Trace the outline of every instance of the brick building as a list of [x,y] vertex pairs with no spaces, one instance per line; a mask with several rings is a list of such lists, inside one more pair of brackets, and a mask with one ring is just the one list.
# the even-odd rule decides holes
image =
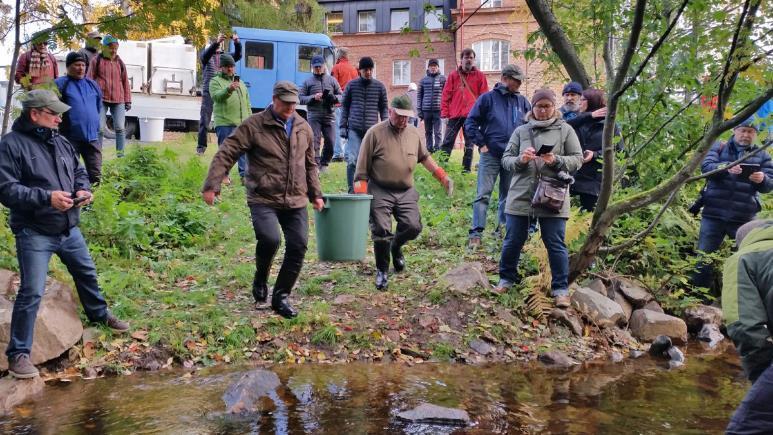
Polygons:
[[521,56],[513,55],[527,49],[527,35],[539,27],[522,0],[317,0],[326,10],[326,26],[336,46],[350,48],[350,60],[354,65],[361,56],[371,56],[375,63],[375,76],[386,85],[390,97],[405,93],[411,82],[417,83],[425,75],[427,59],[435,57],[440,60],[441,71],[446,75],[456,67],[461,49],[471,47],[477,52],[477,66],[487,74],[490,88],[499,80],[501,68],[508,63],[515,63],[522,67],[528,78],[521,88],[523,94],[531,96],[535,90],[546,85],[560,91],[560,83],[546,83],[541,73],[543,66],[537,62],[528,62]]

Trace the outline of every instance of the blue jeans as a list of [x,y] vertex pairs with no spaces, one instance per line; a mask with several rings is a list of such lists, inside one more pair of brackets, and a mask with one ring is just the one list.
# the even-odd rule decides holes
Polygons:
[[100,113],[100,144],[102,140],[103,133],[106,128],[106,121],[107,111],[109,108],[112,119],[113,128],[115,133],[115,137],[117,154],[120,157],[124,155],[125,139],[125,103],[109,103],[104,101]]
[[[218,148],[223,142],[236,128],[236,126],[216,126],[215,131],[217,136]],[[239,158],[237,163],[238,167],[238,172],[240,177],[244,178],[246,170],[247,164],[246,155],[242,154]]]
[[478,168],[477,185],[477,193],[473,205],[472,226],[469,232],[470,237],[481,237],[486,225],[486,215],[494,185],[499,176],[498,205],[498,225],[507,223],[504,211],[506,199],[512,177],[510,172],[504,169],[501,164],[501,160],[489,152],[480,154],[480,159]]
[[353,186],[355,170],[362,140],[362,138],[358,132],[354,130],[349,130],[348,136],[348,140],[345,151],[345,157],[347,164],[347,180],[349,193],[353,193]]
[[773,433],[773,407],[770,406],[773,401],[773,367],[768,367],[755,381],[741,403],[732,416],[729,424],[726,430],[726,434],[768,434]]
[[20,230],[15,236],[21,283],[13,309],[9,343],[5,353],[9,359],[18,354],[30,354],[32,347],[35,322],[39,306],[44,292],[50,258],[53,254],[57,254],[72,276],[81,302],[88,319],[93,322],[104,321],[108,314],[107,305],[100,292],[96,269],[81,232],[77,227],[72,227],[68,235],[48,236],[27,228]]
[[[552,277],[551,288],[553,297],[568,295],[569,256],[565,241],[565,228],[567,219],[556,217],[538,217],[543,242],[547,250]],[[506,214],[506,232],[501,255],[499,276],[501,284],[509,285],[519,282],[520,277],[517,269],[522,248],[527,239],[531,218],[527,216],[518,216]]]
[[334,124],[335,132],[335,138],[333,158],[343,158],[344,154],[344,144],[346,140],[340,137],[339,132],[340,130],[339,125],[341,113],[341,108],[340,106],[335,109],[335,126]]
[[[711,253],[718,250],[726,236],[731,239],[735,239],[736,232],[743,223],[729,222],[718,219],[706,217],[702,217],[699,234],[698,246],[698,250],[707,253]],[[699,287],[711,288],[714,276],[714,270],[711,264],[701,262],[696,266],[696,270],[693,274],[690,281],[692,285]]]

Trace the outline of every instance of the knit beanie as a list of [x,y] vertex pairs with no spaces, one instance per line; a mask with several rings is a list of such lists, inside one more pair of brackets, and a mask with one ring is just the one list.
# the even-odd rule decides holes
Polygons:
[[224,53],[222,54],[221,54],[219,59],[220,65],[220,67],[226,67],[235,66],[235,61],[234,59],[231,55]]
[[86,57],[82,54],[78,52],[71,52],[66,56],[65,63],[66,67],[68,67],[72,64],[76,62],[83,62],[87,64],[88,63]]
[[555,105],[556,101],[555,95],[553,91],[549,89],[538,89],[532,98],[531,103],[532,106],[537,105],[535,104],[541,100],[546,99],[550,101]]

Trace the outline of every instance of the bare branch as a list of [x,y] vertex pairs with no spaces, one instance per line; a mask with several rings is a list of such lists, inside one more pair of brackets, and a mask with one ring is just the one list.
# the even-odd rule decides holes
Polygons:
[[773,97],[773,88],[768,88],[765,93],[756,98],[749,103],[741,110],[730,119],[718,125],[718,129],[725,131],[733,128],[753,115],[762,105]]
[[666,127],[675,119],[691,106],[700,98],[701,94],[699,92],[693,99],[683,106],[668,119],[660,126],[656,130],[645,143],[635,150],[629,155],[629,158],[633,158],[637,155],[659,135],[662,130]]

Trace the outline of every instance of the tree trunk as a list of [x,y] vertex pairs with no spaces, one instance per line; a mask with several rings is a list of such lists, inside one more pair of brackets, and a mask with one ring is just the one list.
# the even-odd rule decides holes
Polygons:
[[13,109],[12,102],[14,85],[14,81],[20,49],[20,26],[21,0],[16,0],[16,5],[14,23],[15,27],[14,46],[13,58],[11,64],[10,75],[8,83],[5,105],[5,109],[2,122],[2,135],[7,134],[11,112]]

